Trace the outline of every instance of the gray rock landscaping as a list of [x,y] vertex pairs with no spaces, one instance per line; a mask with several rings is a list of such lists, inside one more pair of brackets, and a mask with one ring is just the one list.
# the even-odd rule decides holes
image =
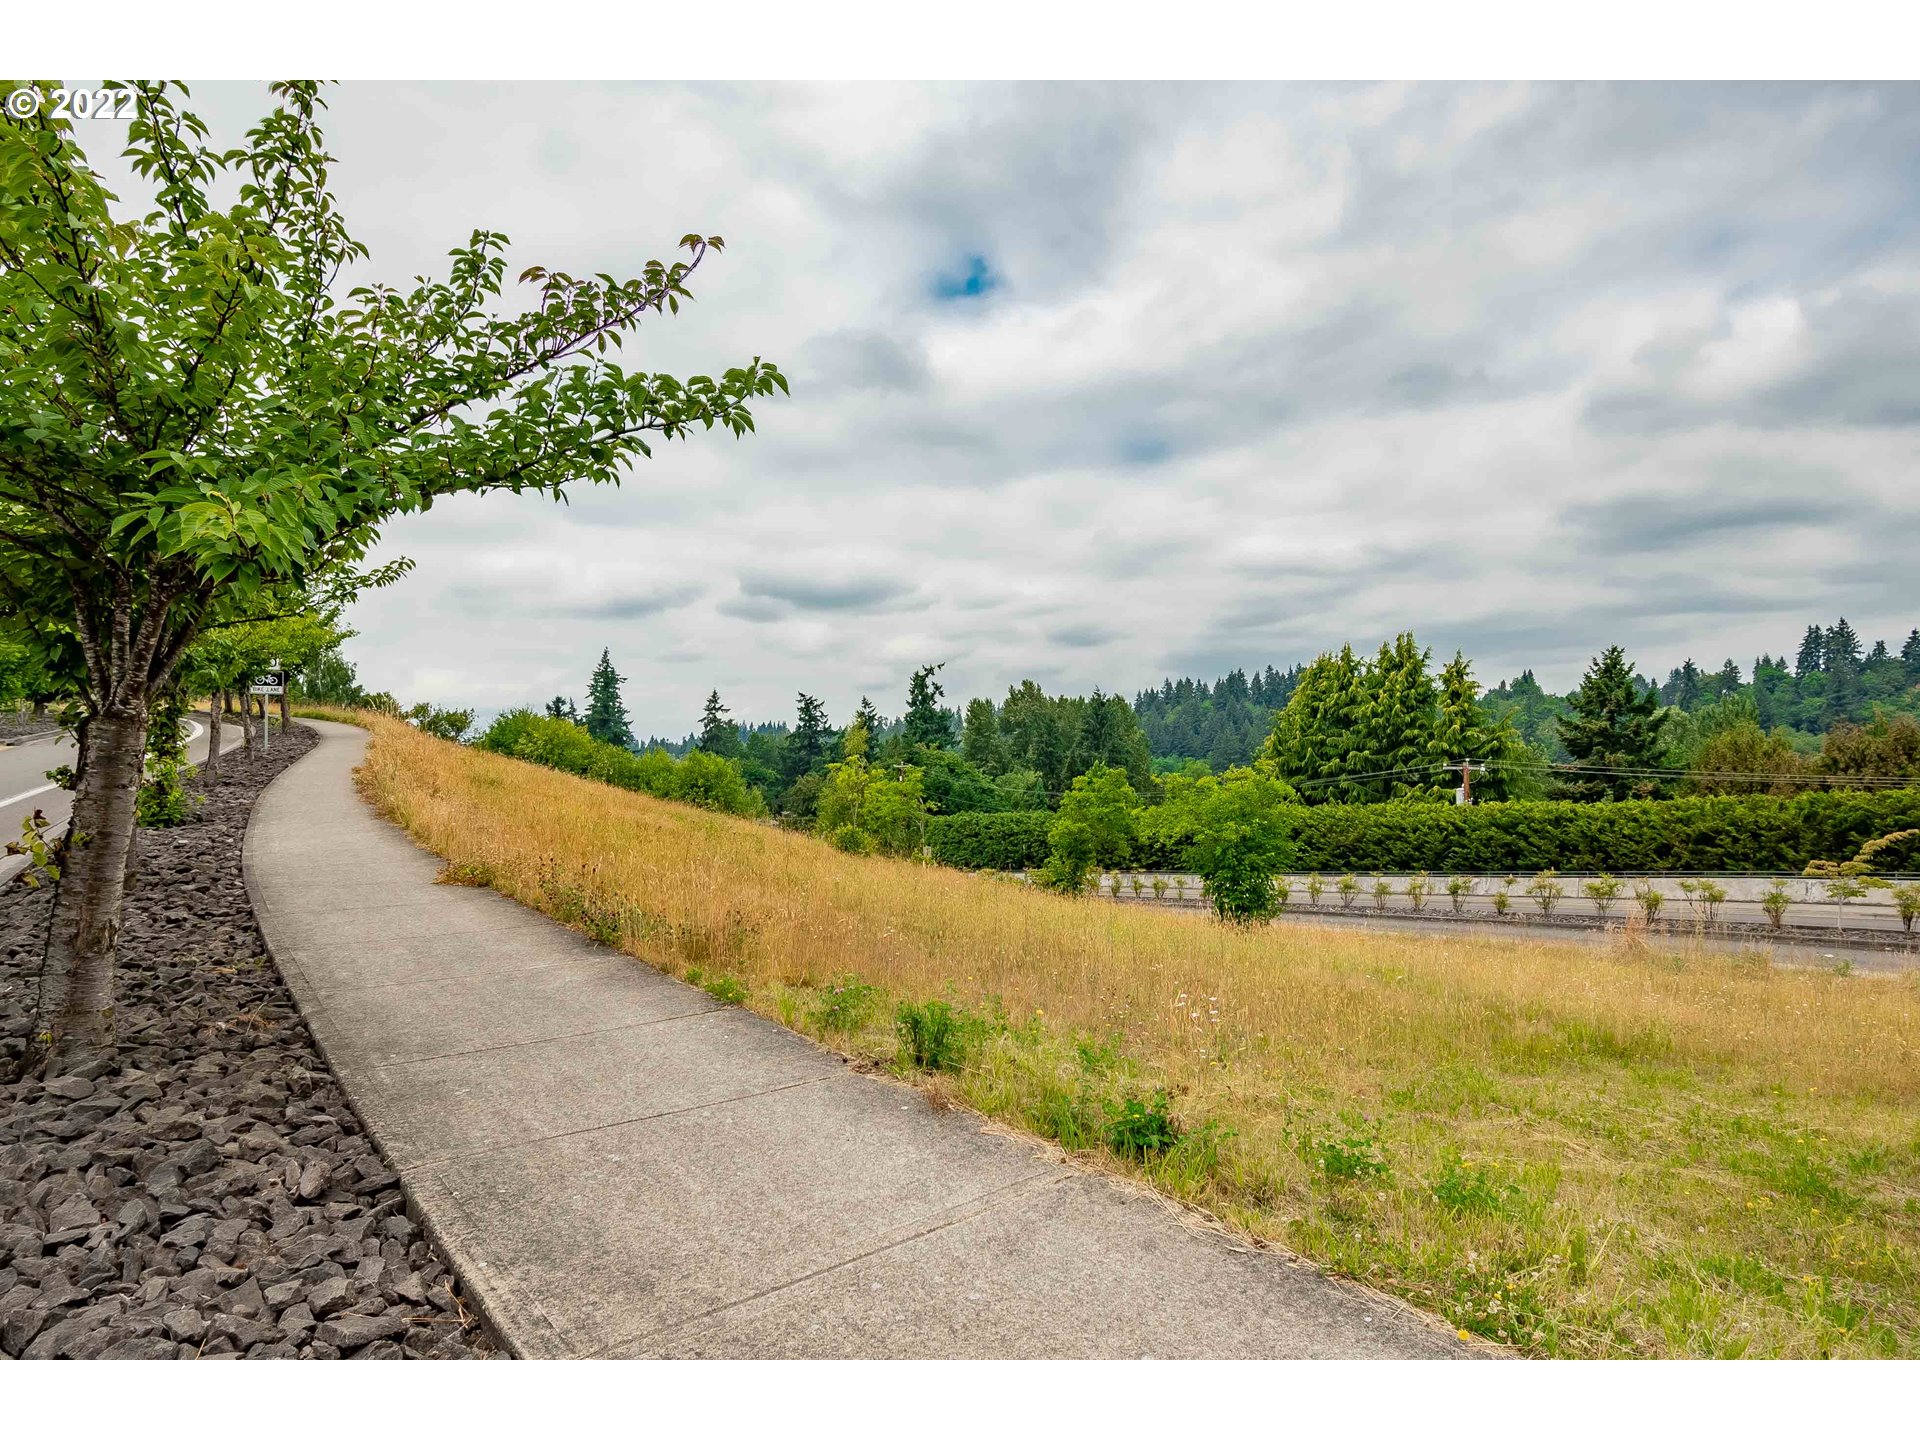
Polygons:
[[347,1105],[261,941],[241,875],[241,842],[254,800],[270,778],[313,745],[312,733],[298,726],[265,757],[228,755],[196,820],[173,830],[144,832],[120,943],[119,1050],[50,1078],[14,1078],[25,1050],[50,894],[17,881],[0,890],[0,1351],[12,1358],[464,1358],[492,1351],[438,1251],[409,1216],[400,1186]]

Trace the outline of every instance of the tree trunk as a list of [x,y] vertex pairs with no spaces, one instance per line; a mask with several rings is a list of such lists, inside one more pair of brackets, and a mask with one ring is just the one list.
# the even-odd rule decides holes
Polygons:
[[290,708],[287,694],[284,685],[278,699],[279,718],[281,731],[284,735],[290,723]]
[[224,690],[216,690],[210,698],[209,710],[207,758],[201,767],[202,776],[210,777],[216,773],[218,768],[221,744],[222,713],[225,697]]
[[112,1043],[115,945],[121,919],[128,863],[134,838],[136,796],[142,775],[149,713],[143,700],[95,715],[89,724],[84,769],[79,779],[53,907],[39,993],[39,1048],[57,1060],[96,1050]]
[[42,698],[36,698],[33,702],[33,721],[37,723],[45,721],[48,703]]
[[254,732],[251,698],[244,690],[239,693],[240,711],[240,721],[245,751],[250,754],[256,750],[257,744]]

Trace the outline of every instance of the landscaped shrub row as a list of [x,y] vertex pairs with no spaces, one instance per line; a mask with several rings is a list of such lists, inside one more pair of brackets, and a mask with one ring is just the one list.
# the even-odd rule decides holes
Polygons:
[[[1605,803],[1513,802],[1464,807],[1424,804],[1332,805],[1292,809],[1293,869],[1327,872],[1392,871],[1533,873],[1544,869],[1700,872],[1733,871],[1798,872],[1813,860],[1847,860],[1869,839],[1920,826],[1920,789],[1807,793],[1788,797],[1724,796]],[[1047,812],[940,817],[928,827],[935,860],[967,868],[1031,869],[1046,858]],[[1187,864],[1184,844],[1175,837],[1137,844],[1127,863],[1141,869],[1181,869]],[[1909,839],[1882,852],[1875,867],[1883,871],[1920,869],[1920,840]]]
[[1025,870],[1044,865],[1049,853],[1048,829],[1055,817],[1051,811],[1021,811],[994,813],[965,813],[930,818],[926,838],[935,861],[963,869]]
[[679,761],[659,748],[638,754],[621,746],[596,740],[580,725],[517,709],[500,715],[474,744],[475,748],[526,760],[630,790],[733,814],[754,814],[760,809],[757,793],[748,786],[736,762],[695,750]]

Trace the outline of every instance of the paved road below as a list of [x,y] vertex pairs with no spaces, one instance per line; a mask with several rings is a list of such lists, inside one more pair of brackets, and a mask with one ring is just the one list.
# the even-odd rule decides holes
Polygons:
[[[0,846],[19,837],[22,824],[35,809],[42,810],[55,825],[63,825],[70,814],[73,795],[47,781],[44,772],[72,761],[76,749],[70,737],[62,733],[0,749]],[[205,718],[188,719],[188,759],[196,764],[205,760],[207,749]],[[4,885],[27,864],[24,857],[0,855],[0,885]],[[242,743],[237,721],[229,721],[222,729],[222,754]]]
[[669,978],[489,891],[433,884],[439,863],[358,801],[349,778],[366,738],[352,728],[315,723],[323,742],[268,789],[249,827],[245,864],[261,927],[338,1077],[505,1340],[523,1356],[932,1357],[1439,1357],[1467,1353],[1446,1329],[1388,1299],[1194,1225],[1150,1194],[1072,1168],[1052,1148],[993,1130],[971,1113],[934,1110],[916,1090],[856,1072],[802,1037]]

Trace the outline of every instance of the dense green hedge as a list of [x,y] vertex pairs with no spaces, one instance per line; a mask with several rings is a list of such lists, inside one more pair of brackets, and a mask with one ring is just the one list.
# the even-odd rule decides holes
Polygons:
[[[1798,872],[1811,861],[1849,859],[1866,841],[1896,831],[1920,828],[1920,789],[1816,792],[1787,797],[1702,797],[1610,803],[1512,802],[1463,807],[1434,804],[1324,805],[1293,810],[1294,870],[1328,873],[1371,871],[1493,872],[1532,873],[1543,869],[1700,872],[1729,871]],[[969,868],[1027,869],[1045,860],[1048,813],[944,817],[933,822],[935,859]],[[1141,844],[1131,862],[1140,869],[1184,869],[1184,846],[1177,839]],[[1910,840],[1881,854],[1878,869],[1920,870],[1920,841]]]
[[1044,863],[1048,855],[1047,831],[1055,816],[1048,810],[992,813],[967,813],[934,817],[928,822],[927,839],[935,861],[960,868],[1014,870],[1033,869]]
[[737,762],[695,751],[679,761],[660,748],[637,754],[621,746],[596,740],[581,726],[518,709],[502,714],[474,744],[475,748],[522,759],[626,789],[733,814],[756,814],[763,808],[757,793],[747,785]]

